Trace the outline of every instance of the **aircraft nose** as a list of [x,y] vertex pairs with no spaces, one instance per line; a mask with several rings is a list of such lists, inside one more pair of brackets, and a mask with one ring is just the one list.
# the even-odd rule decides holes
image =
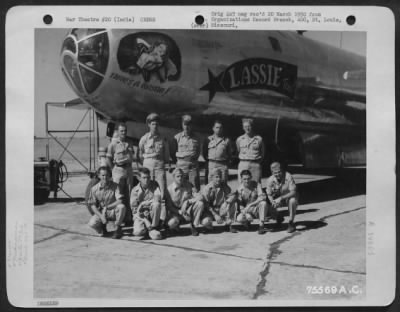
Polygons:
[[64,40],[61,51],[61,63],[62,71],[66,79],[78,95],[83,96],[93,93],[100,85],[104,79],[108,64],[109,58],[109,39],[106,29],[73,29]]

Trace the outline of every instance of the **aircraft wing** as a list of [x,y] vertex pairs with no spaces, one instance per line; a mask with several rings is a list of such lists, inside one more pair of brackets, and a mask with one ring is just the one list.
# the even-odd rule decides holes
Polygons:
[[308,92],[312,94],[320,94],[325,97],[330,98],[335,98],[342,99],[346,101],[354,101],[362,103],[366,103],[366,96],[365,92],[366,91],[341,88],[333,88],[329,86],[322,85],[315,85],[311,86],[303,87],[304,88],[303,92]]
[[64,102],[47,102],[46,104],[50,105],[50,106],[66,108],[71,109],[81,110],[85,110],[91,108],[90,105],[85,102],[82,99],[78,98],[77,98],[72,100]]

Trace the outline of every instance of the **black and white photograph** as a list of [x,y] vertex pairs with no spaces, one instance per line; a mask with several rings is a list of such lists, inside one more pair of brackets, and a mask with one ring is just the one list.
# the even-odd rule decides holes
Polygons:
[[[368,300],[368,258],[375,252],[369,228],[374,225],[367,217],[371,208],[367,203],[367,181],[370,159],[367,155],[369,101],[367,57],[369,33],[365,30],[315,28],[281,29],[205,29],[200,27],[204,21],[196,17],[197,26],[187,29],[157,26],[152,28],[118,27],[34,27],[32,36],[33,44],[33,146],[32,247],[33,300],[39,305],[58,305],[60,300],[127,300],[131,302],[196,302],[200,305],[221,305],[242,301],[247,304],[267,306],[276,302],[326,302],[350,305]],[[21,222],[14,227],[19,234],[26,231]]]

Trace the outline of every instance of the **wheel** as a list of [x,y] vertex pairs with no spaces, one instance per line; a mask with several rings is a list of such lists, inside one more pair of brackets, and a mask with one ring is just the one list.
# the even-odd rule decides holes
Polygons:
[[42,204],[47,201],[48,198],[50,194],[50,191],[46,189],[42,189],[38,188],[40,189],[34,189],[34,204]]

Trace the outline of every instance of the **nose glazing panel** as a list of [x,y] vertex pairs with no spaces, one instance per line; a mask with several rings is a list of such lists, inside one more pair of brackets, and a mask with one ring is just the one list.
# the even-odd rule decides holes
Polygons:
[[73,84],[77,92],[83,95],[93,93],[99,86],[103,80],[106,72],[109,59],[109,42],[107,32],[103,29],[73,29],[63,43],[61,51],[63,72],[66,76],[69,83]]

